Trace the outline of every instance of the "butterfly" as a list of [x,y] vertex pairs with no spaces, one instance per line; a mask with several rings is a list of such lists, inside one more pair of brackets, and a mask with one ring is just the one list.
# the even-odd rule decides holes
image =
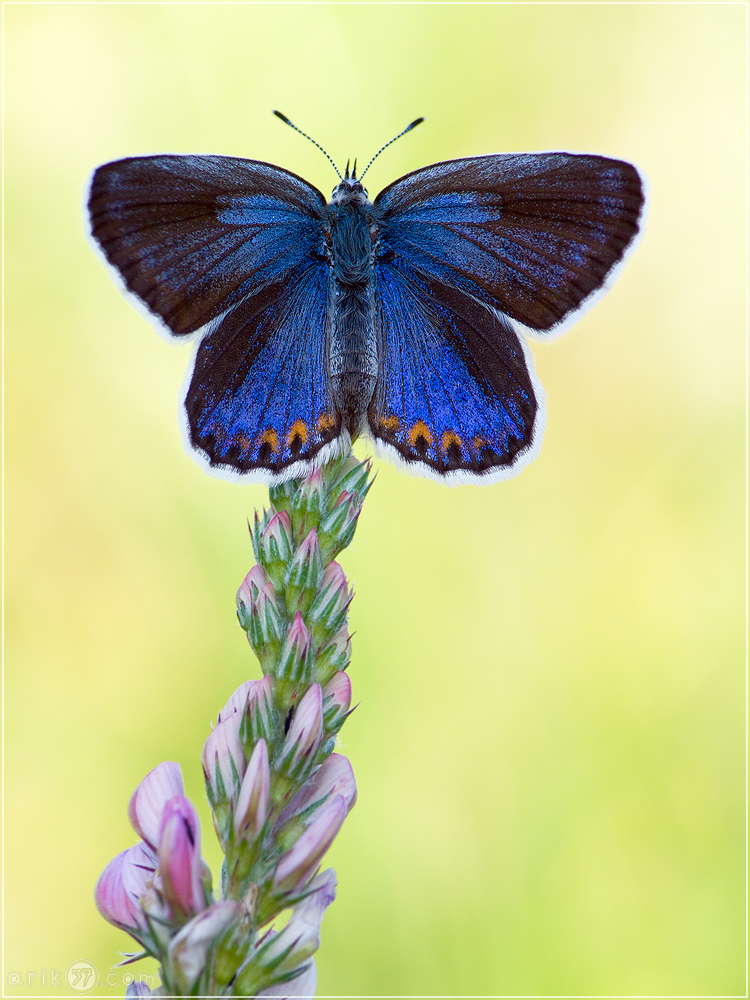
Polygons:
[[121,159],[95,169],[88,197],[91,237],[125,291],[169,339],[194,338],[194,359],[187,376],[183,418],[185,443],[205,469],[223,476],[273,483],[300,476],[347,448],[361,434],[374,439],[376,451],[411,471],[448,483],[490,483],[516,474],[538,452],[544,420],[544,395],[534,372],[526,335],[548,339],[566,330],[610,285],[643,228],[646,181],[633,164],[596,155],[560,152],[486,154],[437,163],[410,173],[388,185],[371,202],[355,167],[341,175],[330,200],[298,175],[268,163],[219,155],[159,155]]

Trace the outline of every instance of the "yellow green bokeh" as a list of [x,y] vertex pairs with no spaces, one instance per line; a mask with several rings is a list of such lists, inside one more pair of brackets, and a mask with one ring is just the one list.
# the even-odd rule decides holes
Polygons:
[[[340,893],[325,919],[319,963],[319,995],[740,995],[744,990],[744,529],[745,7],[735,5],[251,5],[103,4],[5,6],[6,362],[5,996],[77,995],[51,978],[77,959],[95,962],[102,978],[131,941],[95,913],[92,886],[108,859],[135,841],[124,811],[132,788],[160,760],[178,760],[201,815],[206,854],[218,878],[219,857],[202,788],[199,752],[219,707],[257,667],[234,616],[233,594],[252,562],[246,522],[267,492],[207,478],[181,450],[177,398],[189,352],[163,343],[119,294],[85,241],[81,205],[88,172],[101,161],[151,152],[213,152],[266,160],[296,171],[328,193],[336,178],[320,153],[269,114],[279,107],[343,163],[356,155],[361,163],[417,114],[427,122],[381,157],[367,176],[372,194],[401,174],[437,160],[506,150],[573,149],[633,159],[650,178],[652,202],[646,237],[610,294],[559,342],[533,345],[549,404],[542,454],[518,479],[488,488],[445,488],[380,465],[354,543],[341,560],[355,585],[352,680],[358,708],[341,734],[359,782],[360,798],[330,854]],[[123,995],[120,970],[95,995]]]

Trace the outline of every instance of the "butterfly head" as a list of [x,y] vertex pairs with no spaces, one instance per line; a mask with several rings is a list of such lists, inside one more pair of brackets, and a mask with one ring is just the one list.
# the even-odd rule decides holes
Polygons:
[[368,192],[356,176],[356,158],[350,173],[349,161],[347,164],[344,176],[333,190],[331,198],[331,203],[340,205],[346,203],[350,203],[365,204],[369,202]]

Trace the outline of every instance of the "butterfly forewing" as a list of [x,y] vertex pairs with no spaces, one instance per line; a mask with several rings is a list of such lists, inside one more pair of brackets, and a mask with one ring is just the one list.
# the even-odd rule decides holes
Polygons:
[[444,283],[462,289],[533,333],[551,332],[582,309],[625,256],[638,231],[644,203],[644,185],[638,170],[629,163],[585,154],[543,153],[535,154],[500,154],[439,163],[405,176],[384,189],[374,201],[381,225],[382,254],[405,258],[416,269]]
[[190,334],[205,328],[263,285],[292,277],[296,268],[321,248],[321,215],[326,203],[321,193],[294,174],[266,164],[229,157],[164,155],[121,160],[101,166],[94,174],[89,197],[91,232],[109,263],[115,268],[124,284],[173,335]]

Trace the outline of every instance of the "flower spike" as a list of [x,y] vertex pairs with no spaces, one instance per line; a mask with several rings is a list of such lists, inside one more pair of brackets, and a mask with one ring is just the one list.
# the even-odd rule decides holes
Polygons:
[[[320,921],[335,895],[336,878],[331,868],[318,875],[319,865],[356,801],[357,788],[350,762],[334,750],[337,734],[351,710],[351,681],[346,671],[352,651],[347,618],[352,595],[343,570],[334,557],[350,542],[371,480],[369,465],[342,454],[301,479],[271,486],[271,506],[249,526],[256,563],[243,578],[236,595],[237,618],[261,664],[263,678],[245,681],[229,696],[203,746],[202,761],[207,796],[224,860],[219,898],[214,898],[210,872],[201,857],[201,834],[197,814],[186,796],[179,764],[165,761],[147,775],[131,797],[127,813],[141,842],[118,855],[101,874],[94,897],[102,916],[131,935],[161,965],[162,985],[156,992],[140,983],[128,988],[128,996],[250,996],[261,998],[313,997],[317,976],[313,955],[320,945]],[[270,922],[289,908],[292,915],[281,931]]]

